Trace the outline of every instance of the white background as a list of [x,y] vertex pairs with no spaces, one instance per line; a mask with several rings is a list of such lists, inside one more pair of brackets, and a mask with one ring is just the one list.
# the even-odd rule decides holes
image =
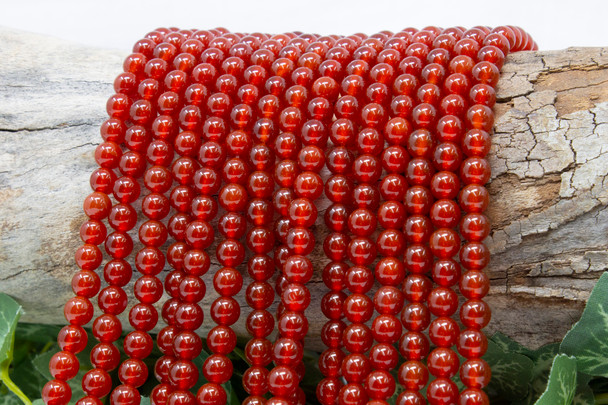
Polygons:
[[146,33],[160,26],[206,29],[222,26],[232,31],[276,33],[295,30],[325,34],[351,34],[355,32],[373,33],[387,29],[395,32],[409,26],[420,28],[427,25],[446,27],[457,25],[468,27],[476,25],[518,25],[530,32],[542,49],[560,49],[572,46],[608,46],[608,0],[498,0],[393,0],[323,0],[217,0],[213,1],[167,0],[121,0],[0,0],[0,26],[46,34],[93,46],[130,50],[133,43]]

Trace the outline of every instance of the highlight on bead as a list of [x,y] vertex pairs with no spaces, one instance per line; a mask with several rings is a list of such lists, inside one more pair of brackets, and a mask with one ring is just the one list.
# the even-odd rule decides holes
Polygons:
[[[82,377],[83,398],[74,398],[78,404],[99,404],[106,397],[115,405],[140,404],[139,386],[154,379],[151,404],[226,404],[229,394],[224,387],[234,374],[230,355],[238,345],[233,325],[243,316],[249,336],[243,352],[249,366],[242,376],[243,404],[305,404],[306,398],[300,384],[305,372],[303,356],[309,325],[306,313],[322,312],[327,319],[319,334],[326,348],[319,358],[318,400],[322,405],[384,403],[398,392],[397,404],[488,404],[484,391],[492,372],[483,358],[488,343],[483,331],[492,314],[484,298],[490,287],[484,270],[491,256],[483,241],[490,234],[490,223],[484,213],[489,203],[490,166],[486,158],[490,148],[499,73],[508,53],[539,49],[528,33],[515,26],[430,28],[348,35],[232,33],[222,28],[203,30],[155,29],[135,44],[114,84],[115,93],[107,101],[108,118],[101,126],[102,143],[95,150],[96,169],[89,180],[93,191],[84,199],[83,210],[88,218],[79,229],[83,244],[74,253],[78,271],[71,282],[74,295],[63,308],[67,324],[58,335],[60,349],[48,364],[53,380],[46,384],[41,395],[47,405],[64,405],[72,399],[68,383],[79,371],[77,355],[87,347],[87,324],[97,342],[89,352],[93,368]],[[318,276],[327,288],[320,302],[312,302],[308,282]],[[163,354],[150,369],[146,361],[156,345]],[[207,308],[201,302],[211,287],[218,296]],[[195,361],[206,345],[211,354],[199,367]],[[124,288],[132,281],[136,302],[129,302]],[[124,334],[123,357],[114,343]],[[235,296],[243,294],[249,308],[241,308]],[[461,392],[451,378],[457,375],[465,388]],[[115,385],[109,373],[116,369],[120,384]],[[202,277],[212,270],[212,288]],[[126,312],[129,325],[123,325],[118,316]],[[204,337],[198,332],[204,324],[209,331]]]

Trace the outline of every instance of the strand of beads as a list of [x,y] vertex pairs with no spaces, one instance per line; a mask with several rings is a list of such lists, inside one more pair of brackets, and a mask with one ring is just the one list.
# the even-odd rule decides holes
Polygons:
[[[137,213],[131,204],[139,195],[127,196],[123,200],[121,193],[122,180],[135,184],[145,168],[145,161],[139,152],[131,150],[123,153],[118,142],[106,141],[98,146],[96,153],[96,159],[101,166],[111,170],[118,168],[122,174],[121,181],[115,180],[112,186],[117,203],[112,207],[108,217],[108,223],[115,231],[107,236],[104,245],[112,260],[105,265],[104,272],[115,275],[122,273],[118,280],[118,285],[111,285],[102,290],[98,297],[98,305],[103,313],[94,320],[92,327],[93,336],[100,342],[92,349],[90,357],[94,369],[87,372],[83,378],[82,385],[87,397],[81,399],[81,403],[98,403],[100,398],[108,394],[112,389],[112,382],[108,372],[118,367],[120,360],[119,350],[113,343],[121,337],[122,326],[116,315],[123,312],[127,304],[127,296],[119,285],[129,283],[132,274],[131,267],[126,260],[133,248],[133,242],[128,232],[136,225]],[[132,107],[130,97],[123,93],[118,93],[109,100],[109,112],[111,117],[120,119],[124,125],[129,119],[133,119],[133,112],[138,110]],[[112,108],[117,108],[117,101],[124,106],[117,109],[123,113],[112,112]],[[114,141],[125,142],[127,132],[124,137]],[[134,192],[139,194],[139,184]],[[128,59],[124,66],[128,68]],[[138,54],[136,58],[144,56]],[[112,392],[112,397],[117,396]],[[139,62],[133,65],[139,66]],[[128,104],[129,110],[125,109]]]
[[[200,112],[206,101],[207,89],[197,81],[198,77],[193,74],[196,60],[205,47],[208,31],[180,32],[184,37],[179,44],[177,35],[175,46],[182,52],[174,57],[173,65],[177,70],[168,73],[164,80],[167,89],[180,97],[174,108],[166,109],[167,105],[160,105],[162,113],[171,115],[160,115],[155,126],[163,142],[157,142],[155,156],[163,156],[165,150],[172,160],[174,150],[179,157],[170,165],[173,179],[178,185],[171,191],[170,202],[175,211],[168,221],[168,231],[175,241],[167,248],[167,261],[173,269],[165,279],[165,290],[172,297],[164,304],[162,316],[168,325],[159,332],[157,343],[164,355],[155,362],[155,375],[159,383],[151,392],[151,404],[164,404],[168,400],[176,402],[192,402],[193,396],[187,391],[197,381],[199,372],[192,362],[202,351],[202,342],[195,330],[203,318],[198,302],[205,296],[206,287],[200,278],[209,268],[209,257],[203,249],[213,240],[213,233],[209,234],[209,223],[217,211],[217,203],[202,192],[206,184],[201,179],[196,155],[200,153],[198,135],[203,117]],[[178,122],[180,131],[177,135],[173,129],[173,122]],[[164,92],[162,99],[171,100]],[[167,45],[161,43],[159,47]]]
[[249,161],[253,171],[249,174],[247,186],[249,193],[253,198],[248,202],[247,219],[254,227],[247,234],[247,246],[253,253],[248,262],[247,268],[252,281],[248,286],[245,293],[248,304],[253,310],[248,316],[247,324],[252,338],[248,343],[246,353],[251,365],[243,375],[243,386],[250,396],[243,402],[251,405],[263,403],[264,397],[268,390],[268,370],[264,367],[269,364],[271,343],[267,338],[274,328],[274,319],[268,309],[274,300],[274,288],[268,281],[274,274],[274,263],[269,254],[274,248],[273,210],[271,197],[274,191],[274,180],[272,176],[274,169],[274,154],[271,148],[275,135],[275,125],[271,117],[275,116],[277,109],[271,107],[277,100],[273,95],[263,95],[260,106],[256,105],[260,101],[260,87],[264,84],[272,53],[266,49],[259,49],[262,44],[259,38],[251,37],[250,41],[252,52],[252,65],[246,69],[247,84],[241,88],[256,96],[250,96],[250,104],[255,106],[257,111],[253,131],[255,142],[249,154]]
[[[374,304],[379,316],[375,317],[372,326],[372,334],[378,343],[372,347],[369,356],[373,371],[366,379],[366,390],[371,399],[386,401],[395,391],[395,381],[390,371],[398,365],[398,353],[394,346],[401,338],[402,324],[397,315],[401,312],[404,302],[403,294],[398,287],[406,276],[400,258],[403,254],[406,244],[405,237],[402,231],[406,216],[405,208],[402,203],[407,186],[403,175],[410,157],[404,147],[411,131],[411,126],[407,120],[410,109],[404,107],[411,106],[411,100],[406,99],[402,88],[403,82],[400,77],[394,78],[408,43],[404,38],[409,40],[408,35],[399,34],[391,39],[386,36],[384,50],[380,52],[372,72],[379,84],[376,98],[389,113],[390,119],[384,127],[384,137],[376,133],[365,145],[367,149],[360,152],[382,156],[382,166],[387,174],[382,179],[379,186],[380,195],[384,200],[377,212],[378,223],[384,229],[378,236],[376,244],[381,258],[375,269],[375,277],[381,286],[374,295]],[[391,91],[396,96],[391,98]]]
[[[144,246],[135,256],[135,266],[142,275],[135,281],[134,294],[140,303],[151,306],[162,297],[163,287],[161,282],[156,276],[164,269],[165,257],[158,248],[167,240],[167,229],[161,221],[169,212],[168,202],[164,194],[169,191],[172,183],[171,174],[167,168],[171,160],[169,156],[161,164],[151,166],[144,172],[143,183],[149,192],[142,202],[142,211],[148,219],[139,228],[138,237]],[[148,376],[148,371],[143,359],[149,355],[153,347],[153,340],[147,332],[156,325],[157,317],[155,310],[150,319],[130,318],[131,326],[136,330],[126,335],[123,346],[128,357],[119,367],[119,379],[124,384],[114,388],[111,399],[117,403],[138,403],[140,398],[137,388],[145,382]],[[134,157],[147,156],[152,108],[151,102],[140,94],[131,107],[131,125],[125,135],[125,143],[130,152],[137,153]],[[140,186],[132,176],[126,175],[116,180],[114,188],[116,199],[122,203],[128,204],[136,201],[140,193]],[[125,295],[123,304],[126,308],[127,300]],[[140,307],[145,311],[149,307]],[[146,322],[151,319],[155,322]]]
[[[489,290],[489,280],[483,269],[487,266],[489,259],[489,252],[483,242],[490,232],[490,225],[487,217],[483,214],[488,202],[488,193],[484,186],[490,176],[489,164],[485,158],[490,148],[490,132],[494,123],[492,110],[496,99],[494,88],[497,84],[499,71],[511,46],[516,47],[515,43],[511,45],[502,34],[509,28],[498,27],[483,38],[483,46],[477,54],[477,64],[473,66],[469,78],[473,84],[468,95],[471,106],[467,112],[466,117],[468,130],[462,139],[461,148],[465,158],[461,168],[460,177],[464,185],[459,197],[460,206],[464,213],[460,223],[460,233],[465,242],[460,251],[460,261],[466,272],[460,277],[460,291],[467,300],[460,308],[460,319],[466,329],[460,333],[457,342],[458,351],[466,360],[460,367],[460,377],[466,388],[460,395],[460,401],[467,404],[486,404],[490,402],[487,396],[481,389],[488,384],[490,377],[490,367],[482,358],[487,348],[487,340],[481,329],[486,326],[490,318],[489,307],[482,299]],[[535,44],[530,42],[528,38],[522,49],[534,49]]]
[[[253,255],[248,262],[248,273],[253,280],[246,292],[252,289],[264,293],[260,305],[255,305],[247,317],[246,325],[251,337],[245,348],[245,355],[250,365],[243,377],[243,387],[250,396],[243,402],[250,405],[262,404],[265,400],[262,396],[268,391],[267,377],[268,373],[266,367],[271,361],[271,343],[268,337],[274,328],[274,318],[267,309],[266,300],[272,301],[275,292],[268,292],[269,280],[274,274],[275,263],[268,252]],[[264,87],[268,73],[276,57],[273,52],[265,47],[269,44],[267,36],[257,35],[252,43],[253,52],[251,59],[252,66],[246,69],[249,84],[256,87],[258,93],[257,108],[257,120],[253,127],[256,144],[252,147],[249,157],[250,163],[255,170],[268,174],[274,172],[275,165],[273,147],[276,130],[276,119],[279,112],[279,100],[275,94],[262,94],[266,92]],[[249,202],[247,213],[248,220],[258,227],[266,229],[272,226],[273,214],[272,199],[267,197],[255,199]],[[273,234],[265,236],[274,241]],[[274,179],[270,178],[270,183],[274,184]]]
[[[42,391],[42,397],[46,404],[56,405],[68,403],[72,393],[67,381],[76,376],[79,368],[79,362],[75,355],[85,349],[88,340],[87,333],[82,327],[92,319],[94,311],[90,299],[96,295],[100,287],[99,277],[94,271],[102,263],[102,254],[97,245],[104,242],[107,232],[106,227],[102,220],[107,217],[111,203],[107,194],[111,192],[113,180],[116,176],[112,170],[102,167],[93,172],[91,181],[94,192],[85,199],[84,210],[89,219],[83,223],[80,229],[80,237],[84,244],[77,249],[75,256],[76,264],[81,270],[73,276],[72,288],[76,296],[68,301],[64,307],[64,315],[69,324],[60,330],[57,340],[61,351],[53,355],[49,363],[49,370],[54,379],[46,383]],[[124,128],[121,121],[117,119],[110,119],[118,131],[117,136],[124,135]],[[104,390],[96,393],[95,398],[109,394],[111,386]],[[99,374],[107,375],[106,371],[100,370]],[[106,381],[110,381],[109,375]]]
[[428,50],[428,38],[414,30],[407,30],[412,35],[411,42],[406,51],[406,56],[400,66],[402,73],[400,87],[406,96],[419,103],[412,108],[411,121],[416,130],[412,132],[407,140],[407,150],[411,157],[406,170],[405,176],[409,185],[405,197],[405,208],[409,215],[404,226],[404,231],[408,245],[404,258],[405,267],[410,273],[404,282],[403,291],[408,304],[404,307],[401,317],[404,326],[408,331],[403,337],[400,343],[400,351],[407,361],[400,367],[400,381],[406,390],[399,398],[405,404],[424,404],[424,398],[419,392],[428,382],[428,370],[422,361],[430,351],[427,337],[422,332],[429,326],[430,316],[424,302],[427,298],[431,283],[425,273],[429,271],[432,263],[432,257],[427,245],[433,227],[427,217],[432,201],[432,197],[428,188],[432,168],[427,160],[432,151],[433,141],[428,130],[434,118],[435,110],[432,104],[437,93],[433,83],[426,83],[420,86],[418,80],[422,72],[422,60],[426,61]]
[[[286,250],[281,265],[281,281],[278,285],[281,302],[278,315],[279,337],[273,345],[272,358],[275,364],[268,377],[269,389],[273,397],[268,403],[305,403],[305,394],[298,386],[304,372],[301,361],[303,356],[303,340],[308,330],[308,324],[304,312],[310,303],[310,294],[306,286],[313,273],[313,265],[305,256],[311,253],[315,243],[314,235],[309,228],[316,222],[317,212],[314,202],[322,193],[323,184],[318,172],[324,165],[324,156],[320,148],[310,141],[315,138],[314,128],[310,131],[311,121],[304,122],[304,110],[309,99],[309,90],[301,84],[294,84],[284,92],[285,107],[279,117],[279,127],[283,132],[276,138],[275,151],[281,162],[292,168],[289,172],[289,180],[285,183],[285,176],[276,177],[290,188],[291,198],[280,207],[285,215],[277,228],[279,237],[284,240]],[[287,78],[294,77],[308,84],[316,77],[318,65],[314,62],[321,58],[315,53],[303,51],[313,48],[315,43],[303,39],[291,40],[281,53],[285,57],[275,60],[276,72]],[[311,119],[326,118],[325,114],[321,117],[315,116],[309,105],[309,115]],[[294,75],[296,63],[307,70],[301,69]],[[301,133],[303,125],[307,128],[304,132],[306,137],[296,136]],[[319,97],[320,94],[311,89],[312,95]],[[310,101],[314,105],[320,100],[314,99]]]
[[[352,186],[348,177],[352,168],[353,154],[347,147],[347,139],[333,136],[332,145],[327,154],[326,165],[331,174],[326,183],[325,190],[326,197],[331,201],[331,205],[326,209],[325,224],[331,232],[324,241],[325,255],[331,260],[323,270],[323,281],[330,290],[321,300],[321,310],[328,319],[321,332],[322,339],[327,348],[319,358],[319,368],[325,377],[317,387],[317,398],[324,405],[337,403],[339,392],[343,385],[340,376],[344,353],[341,349],[343,345],[343,335],[346,324],[341,320],[344,316],[343,305],[346,296],[343,290],[345,286],[345,275],[349,267],[347,263],[347,248],[349,243],[348,226],[349,205],[352,198]],[[359,98],[364,87],[363,75],[367,73],[367,63],[361,60],[349,61],[361,40],[358,36],[338,40],[329,52],[330,56],[343,66],[347,65],[345,75],[341,82],[341,96],[335,104],[335,113],[338,119],[357,120],[359,113]]]
[[386,101],[387,91],[384,81],[390,81],[390,66],[382,63],[377,64],[377,56],[383,49],[383,42],[376,37],[364,39],[352,55],[354,59],[364,62],[364,69],[369,71],[369,84],[361,98],[363,105],[359,119],[361,130],[355,131],[350,144],[354,146],[360,154],[352,162],[352,178],[357,184],[353,191],[354,210],[350,214],[348,220],[348,228],[354,236],[348,246],[348,257],[353,265],[346,274],[345,285],[352,293],[344,300],[344,312],[347,319],[351,324],[346,327],[344,334],[344,346],[351,353],[346,356],[341,371],[348,384],[341,389],[339,401],[347,400],[366,401],[369,394],[374,398],[382,395],[371,383],[369,393],[363,384],[367,382],[372,366],[369,359],[363,354],[372,347],[375,332],[364,323],[371,319],[374,309],[372,299],[367,295],[374,283],[373,273],[369,267],[376,258],[376,247],[372,237],[377,225],[375,214],[379,206],[380,198],[376,187],[382,171],[381,162],[377,155],[368,153],[375,146],[381,148],[383,141],[378,130],[384,126],[386,119],[386,111],[383,105]]
[[[294,189],[295,198],[289,203],[288,214],[290,228],[287,233],[286,240],[290,255],[284,264],[282,274],[286,282],[281,291],[281,303],[285,312],[281,315],[281,319],[301,318],[311,301],[310,293],[306,285],[313,275],[313,264],[306,256],[313,251],[315,240],[310,228],[315,224],[318,213],[315,202],[323,192],[323,183],[319,174],[325,163],[323,148],[327,140],[324,121],[327,121],[327,106],[334,95],[335,81],[328,76],[318,77],[323,69],[319,62],[326,46],[323,42],[313,41],[298,60],[302,72],[296,77],[304,83],[308,84],[308,88],[298,84],[291,86],[285,94],[288,104],[301,110],[305,107],[311,92],[312,98],[308,104],[309,119],[302,125],[302,129],[295,128],[301,135],[300,139],[302,146],[296,156],[299,172],[295,180]],[[285,328],[273,349],[273,360],[277,366],[272,372],[277,374],[287,368],[293,371],[300,381],[303,377],[303,369],[301,365],[303,354],[303,338],[307,328],[305,323],[302,332]],[[295,403],[301,404],[305,402],[305,395],[302,389],[298,387],[290,394],[275,393],[275,398],[285,397]]]

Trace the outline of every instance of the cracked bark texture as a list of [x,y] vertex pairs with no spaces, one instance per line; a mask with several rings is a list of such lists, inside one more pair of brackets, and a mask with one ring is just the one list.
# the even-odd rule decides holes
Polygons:
[[[499,330],[531,347],[559,340],[578,318],[596,280],[608,267],[608,48],[572,48],[559,51],[526,52],[509,56],[499,83],[495,131],[490,159],[492,168],[490,216],[494,229],[486,241],[493,255],[488,269],[492,287],[487,299],[493,310],[493,319],[487,331]],[[32,34],[0,29],[0,164],[0,290],[16,298],[25,308],[23,321],[63,324],[62,305],[71,296],[70,281],[77,269],[73,261],[73,253],[80,243],[78,230],[85,218],[81,208],[83,199],[90,191],[88,180],[96,166],[93,157],[95,146],[100,142],[99,125],[105,118],[105,101],[112,91],[113,78],[121,71],[125,52],[89,48]],[[310,285],[314,304],[306,311],[310,321],[309,348],[320,348],[319,331],[325,320],[317,304],[326,291],[319,274],[325,261],[321,248],[312,253],[317,272]],[[243,315],[237,326],[238,334],[246,335]],[[208,306],[215,297],[211,287],[203,303]],[[326,232],[318,222],[316,232],[320,239]],[[209,286],[216,264],[205,277]],[[131,285],[125,288],[134,302]],[[322,212],[328,203],[321,201],[319,208]],[[211,322],[206,320],[203,329],[208,329]],[[238,301],[245,304],[242,292]]]

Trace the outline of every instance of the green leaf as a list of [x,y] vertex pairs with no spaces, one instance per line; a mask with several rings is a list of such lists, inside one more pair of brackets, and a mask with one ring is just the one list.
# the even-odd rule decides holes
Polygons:
[[47,380],[36,369],[33,364],[33,359],[36,355],[31,353],[26,359],[14,368],[11,374],[14,383],[18,385],[25,395],[32,399],[40,397],[42,389]]
[[495,332],[490,339],[495,343],[505,352],[519,353],[528,357],[535,361],[535,352],[527,348],[522,345],[501,332]]
[[588,302],[580,319],[565,336],[560,347],[560,352],[571,356],[575,356],[578,370],[592,376],[599,376],[608,377],[608,302],[605,300],[608,295],[608,273],[603,273],[599,280],[594,287]]
[[4,395],[0,395],[0,405],[22,405],[23,401],[17,396],[13,393],[9,391],[8,393]]
[[590,376],[581,373],[577,373],[577,390],[575,396],[573,400],[573,405],[595,405],[595,399],[593,391],[589,385]]
[[5,294],[0,294],[0,380],[26,405],[30,405],[32,403],[11,379],[9,375],[9,368],[13,358],[13,349],[16,326],[21,314],[21,306],[9,296]]
[[490,365],[492,372],[492,378],[486,389],[492,403],[502,400],[508,400],[513,402],[524,399],[528,395],[530,382],[534,365],[533,361],[528,357],[518,353],[510,352],[504,350],[502,345],[495,343],[491,338],[488,342],[488,349],[483,359]]
[[18,323],[16,330],[16,339],[19,341],[25,341],[45,344],[56,340],[58,334],[62,326],[54,325],[32,324],[22,323]]
[[142,396],[140,401],[140,405],[150,405],[150,401],[149,397]]
[[552,364],[555,357],[559,351],[559,343],[544,345],[536,351],[531,351],[532,355],[535,359],[530,387],[531,389],[528,403],[532,404],[541,396],[546,389]]
[[534,405],[571,405],[573,401],[576,389],[577,373],[577,363],[575,358],[560,354],[555,357],[551,370],[546,390]]

